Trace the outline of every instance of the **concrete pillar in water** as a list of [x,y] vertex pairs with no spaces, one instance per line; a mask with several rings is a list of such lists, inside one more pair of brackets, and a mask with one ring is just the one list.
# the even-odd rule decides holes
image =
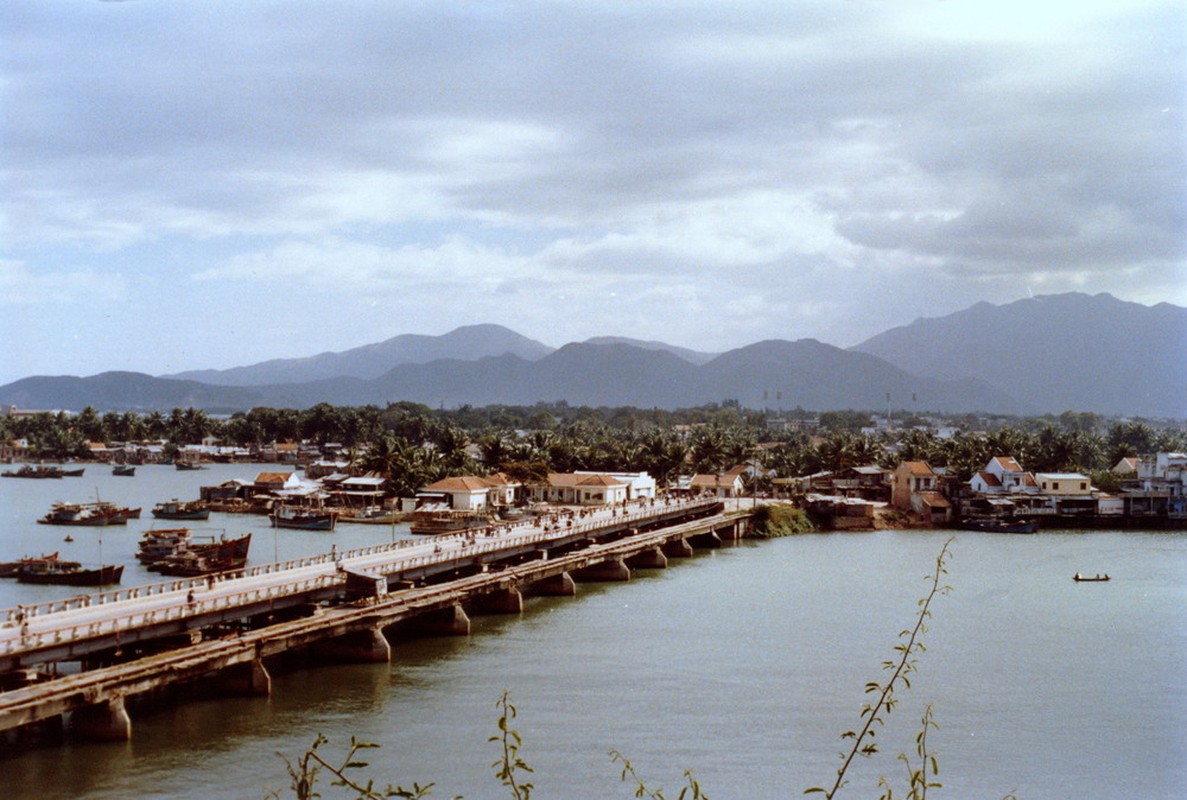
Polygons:
[[313,648],[314,653],[319,657],[331,660],[359,663],[385,663],[391,661],[391,645],[378,627],[372,627],[317,642]]
[[643,550],[626,560],[629,567],[639,569],[665,569],[668,565],[668,559],[659,547]]
[[460,604],[454,604],[445,608],[427,612],[416,617],[404,624],[414,632],[421,635],[447,635],[468,636],[470,632],[470,619]]
[[576,584],[571,575],[565,571],[557,575],[533,583],[529,588],[531,593],[538,596],[576,596]]
[[681,538],[668,541],[662,546],[662,550],[665,556],[669,558],[687,558],[692,557],[694,550],[687,540]]
[[523,596],[517,588],[502,588],[476,596],[471,603],[472,612],[480,614],[518,614],[523,612]]
[[127,741],[131,739],[131,722],[122,697],[117,697],[110,700],[83,707],[72,712],[70,720],[70,730],[79,737],[100,741]]
[[723,546],[722,539],[715,533],[709,530],[709,532],[690,537],[692,543],[697,547],[707,549],[717,549]]
[[614,557],[600,563],[589,566],[573,572],[573,578],[579,582],[624,582],[630,580],[630,570],[621,557]]
[[255,658],[250,661],[227,668],[220,673],[219,680],[224,690],[232,694],[255,696],[269,696],[271,692],[271,677],[261,659]]

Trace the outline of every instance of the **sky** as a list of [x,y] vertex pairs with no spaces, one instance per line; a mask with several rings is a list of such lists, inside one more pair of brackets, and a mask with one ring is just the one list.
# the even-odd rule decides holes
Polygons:
[[1107,292],[1130,302],[1187,304],[1187,5],[1178,0],[900,0],[569,2],[98,0],[0,2],[0,385],[34,374],[88,375],[115,369],[161,374],[341,351],[407,333],[438,335],[467,324],[498,323],[554,347],[596,336],[625,336],[716,352],[766,339],[814,338],[844,348],[916,319],[1045,294]]

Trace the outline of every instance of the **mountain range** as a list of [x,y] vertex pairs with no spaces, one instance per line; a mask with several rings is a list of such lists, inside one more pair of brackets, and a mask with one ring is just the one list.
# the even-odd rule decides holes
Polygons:
[[678,408],[732,400],[752,408],[828,410],[842,408],[1028,414],[1073,410],[1146,417],[1187,418],[1187,309],[1163,303],[1150,307],[1102,295],[1069,294],[1036,297],[1000,306],[982,303],[944,317],[920,319],[844,350],[812,339],[763,341],[722,353],[701,352],[657,342],[607,336],[567,344],[557,350],[499,325],[468,325],[441,336],[405,335],[350,350],[295,359],[278,359],[226,370],[204,370],[157,377],[130,372],[107,372],[88,377],[30,377],[0,387],[0,403],[26,408],[158,411],[194,405],[215,413],[264,406],[304,408],[323,401],[336,405],[382,404],[405,400],[443,407],[564,401],[574,405]]

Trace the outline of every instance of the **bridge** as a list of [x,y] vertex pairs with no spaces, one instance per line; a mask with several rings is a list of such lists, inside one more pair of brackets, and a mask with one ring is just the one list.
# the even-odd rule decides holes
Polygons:
[[471,614],[521,612],[525,595],[573,595],[580,581],[628,581],[632,569],[666,568],[669,558],[691,557],[694,547],[715,547],[746,535],[749,515],[726,515],[720,500],[655,501],[643,500],[621,507],[554,514],[521,522],[268,564],[221,576],[178,580],[0,611],[0,678],[8,689],[0,692],[0,731],[33,732],[66,724],[75,736],[106,740],[128,740],[133,732],[127,701],[177,685],[203,681],[225,693],[265,695],[272,691],[267,662],[293,650],[331,661],[390,661],[392,639],[424,635],[468,635]]

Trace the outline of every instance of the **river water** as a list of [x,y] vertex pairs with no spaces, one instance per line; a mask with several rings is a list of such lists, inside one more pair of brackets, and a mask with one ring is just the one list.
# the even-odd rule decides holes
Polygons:
[[[627,756],[650,787],[675,798],[689,768],[713,800],[791,797],[830,780],[839,764],[840,733],[858,726],[865,682],[881,679],[899,631],[911,625],[936,557],[951,531],[900,531],[810,535],[706,551],[620,584],[581,584],[576,598],[530,598],[522,616],[476,617],[470,637],[395,642],[391,665],[322,666],[275,676],[271,698],[202,700],[133,716],[133,740],[126,744],[69,743],[0,756],[5,797],[140,798],[260,798],[289,784],[280,752],[294,758],[321,732],[331,740],[321,750],[341,758],[352,735],[379,743],[365,772],[382,783],[436,782],[432,797],[509,798],[493,774],[498,698],[509,690],[537,798],[633,797],[607,753],[614,748]],[[1187,696],[1182,687],[1187,646],[1187,533],[1071,531],[1019,536],[960,532],[951,545],[947,595],[937,598],[918,671],[880,735],[884,753],[851,769],[848,797],[876,796],[879,775],[903,788],[904,768],[893,755],[912,751],[919,718],[930,702],[940,728],[928,734],[944,788],[932,796],[1050,798],[1187,798]],[[81,561],[103,561],[127,563],[124,586],[151,581],[130,555],[156,501],[196,498],[198,486],[271,468],[234,464],[192,473],[144,466],[129,480],[90,466],[84,478],[58,481],[0,480],[0,560],[55,549]],[[271,532],[264,519],[215,514],[210,524],[232,533],[255,530],[251,564],[407,537],[401,528],[340,525],[337,533]],[[97,493],[115,502],[145,506],[145,518],[122,529],[63,529],[33,524],[54,500],[87,500]],[[3,607],[71,594],[66,587],[30,587],[0,581]],[[1109,583],[1074,583],[1076,572],[1109,572]],[[323,782],[324,797],[343,796]]]

